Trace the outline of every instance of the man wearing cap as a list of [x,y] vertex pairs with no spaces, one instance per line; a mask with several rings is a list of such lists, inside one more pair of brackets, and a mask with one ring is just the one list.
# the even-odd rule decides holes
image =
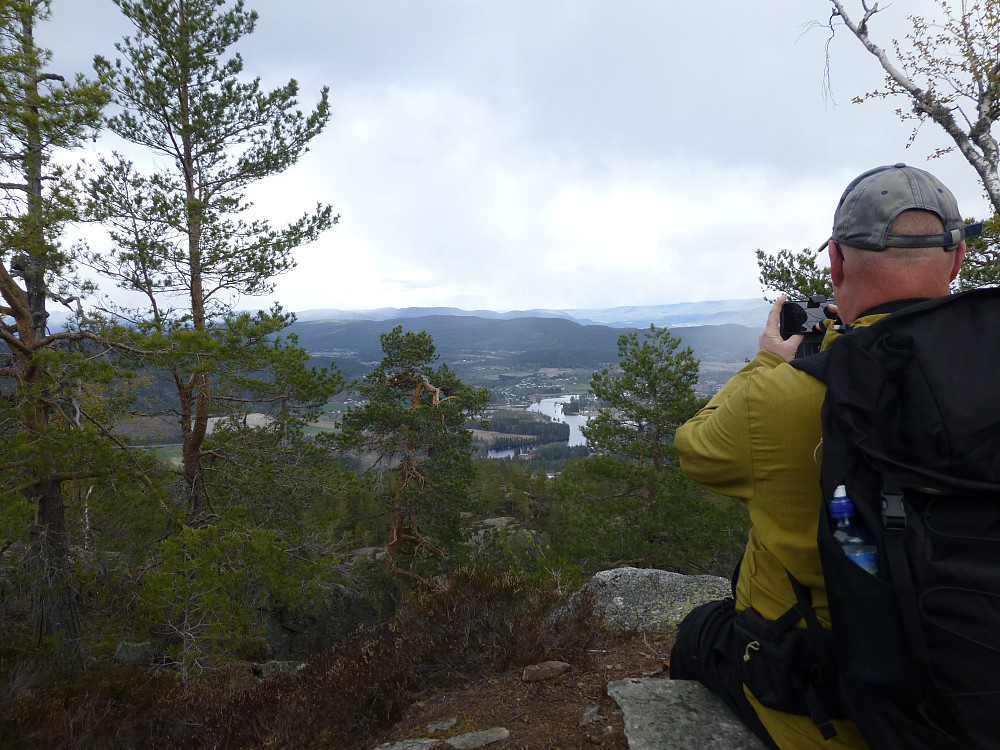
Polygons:
[[[797,600],[788,573],[808,589],[814,610],[823,628],[830,629],[828,603],[816,540],[822,500],[820,486],[821,409],[825,393],[824,383],[787,364],[794,356],[801,336],[783,340],[779,331],[780,298],[772,309],[759,340],[759,353],[718,392],[698,414],[677,430],[674,443],[684,474],[709,490],[741,500],[749,510],[751,528],[731,599],[699,606],[681,623],[670,663],[672,678],[700,680],[724,700],[769,747],[790,750],[868,747],[837,704],[834,687],[799,672],[820,673],[795,642],[807,625],[793,609]],[[868,326],[897,310],[922,299],[947,295],[964,257],[966,240],[982,226],[965,227],[953,194],[930,173],[897,163],[860,174],[846,189],[835,212],[833,234],[827,245],[839,320],[829,325],[821,348],[829,348],[848,327]],[[782,632],[776,621],[789,624],[777,643],[787,644],[794,663],[786,667],[772,654],[760,661],[764,636]],[[750,673],[750,664],[767,666],[777,677]]]

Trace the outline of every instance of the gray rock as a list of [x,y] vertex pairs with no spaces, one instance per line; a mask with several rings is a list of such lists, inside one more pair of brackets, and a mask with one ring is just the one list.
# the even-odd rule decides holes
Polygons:
[[537,664],[528,666],[523,670],[522,679],[527,682],[534,682],[546,680],[562,675],[570,669],[570,664],[560,661],[547,661]]
[[731,597],[731,585],[727,579],[714,576],[689,576],[662,570],[625,567],[596,573],[583,589],[592,592],[595,598],[595,613],[603,615],[611,628],[651,630],[674,626],[695,607],[706,602]]
[[606,719],[599,712],[599,706],[588,706],[585,710],[579,724],[582,726],[597,722],[603,721]]
[[444,743],[440,740],[432,739],[411,739],[398,742],[382,744],[372,750],[437,750],[445,747]]
[[361,594],[342,586],[333,584],[328,603],[311,612],[306,612],[284,609],[274,612],[269,621],[266,637],[273,650],[273,658],[277,661],[304,660],[311,654],[328,648],[345,638],[361,625],[374,626],[379,619],[373,607]]
[[700,683],[693,681],[632,678],[608,683],[608,693],[624,711],[625,730],[630,750],[766,750],[764,744],[725,706],[723,702]]
[[502,516],[479,520],[469,532],[468,541],[474,545],[481,545],[489,536],[496,535],[512,540],[519,538],[523,540],[529,540],[535,537],[523,528],[523,524],[513,517]]
[[517,518],[501,516],[502,517],[496,517],[483,519],[478,522],[478,527],[482,529],[492,529],[503,530],[507,528],[518,524]]
[[114,656],[114,660],[120,663],[149,665],[153,663],[154,659],[154,652],[151,642],[140,642],[136,643],[126,642],[120,642],[116,649]]
[[423,738],[403,740],[399,742],[383,744],[372,750],[445,750],[474,750],[509,738],[510,732],[506,728],[496,727],[490,729],[466,733],[444,740]]
[[480,731],[476,731],[456,736],[444,741],[444,746],[454,750],[474,750],[499,741],[505,740],[510,736],[510,732],[505,728],[499,727],[489,729]]
[[432,734],[449,730],[457,723],[457,717],[452,717],[448,719],[431,723],[426,726],[426,731]]
[[356,549],[351,554],[351,560],[366,560],[370,562],[376,562],[384,560],[385,556],[385,548],[371,546]]

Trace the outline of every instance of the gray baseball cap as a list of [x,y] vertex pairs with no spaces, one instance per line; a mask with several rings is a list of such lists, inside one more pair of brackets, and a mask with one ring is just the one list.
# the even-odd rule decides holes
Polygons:
[[[923,248],[940,246],[951,251],[961,240],[981,234],[982,223],[964,225],[955,197],[937,178],[923,170],[900,163],[890,166],[882,166],[865,172],[852,181],[843,193],[835,213],[832,239],[850,246],[879,252],[887,247]],[[928,235],[910,235],[890,234],[890,227],[898,215],[908,209],[918,209],[932,212],[940,217],[945,233]]]

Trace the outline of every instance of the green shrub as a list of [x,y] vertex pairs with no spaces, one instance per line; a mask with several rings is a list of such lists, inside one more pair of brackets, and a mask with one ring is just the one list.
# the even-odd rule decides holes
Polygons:
[[688,574],[711,574],[729,576],[744,547],[749,524],[746,510],[734,501],[711,495],[684,478],[676,468],[666,467],[657,472],[608,457],[599,457],[570,463],[554,484],[558,500],[552,503],[544,522],[553,552],[580,565],[588,572],[629,564],[666,569]]

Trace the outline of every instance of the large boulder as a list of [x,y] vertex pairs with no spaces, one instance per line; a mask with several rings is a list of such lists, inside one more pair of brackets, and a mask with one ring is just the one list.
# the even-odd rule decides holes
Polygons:
[[612,628],[650,630],[676,626],[692,609],[705,602],[732,597],[731,584],[726,578],[704,575],[688,576],[669,571],[625,567],[596,573],[583,589],[593,594],[596,614],[602,615]]
[[281,609],[271,614],[266,637],[273,651],[272,658],[278,661],[305,660],[310,654],[327,649],[345,638],[360,626],[374,627],[378,620],[376,611],[362,595],[348,588],[334,584],[327,603],[311,611]]

